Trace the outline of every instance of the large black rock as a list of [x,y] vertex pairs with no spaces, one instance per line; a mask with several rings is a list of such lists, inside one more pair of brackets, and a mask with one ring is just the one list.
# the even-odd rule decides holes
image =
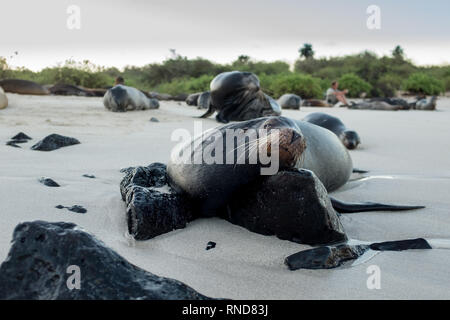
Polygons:
[[[11,248],[7,258],[0,266],[0,299],[190,299],[209,299],[179,281],[156,276],[131,264],[90,234],[79,229],[75,224],[62,222],[58,223],[52,223],[41,221],[20,223],[15,229]],[[67,283],[72,273],[67,273],[68,266],[78,266],[80,271],[81,288],[69,290]]]
[[51,151],[64,147],[73,145],[80,144],[80,143],[77,139],[56,134],[51,134],[31,147],[31,149],[35,150],[44,151]]
[[146,167],[128,168],[124,170],[126,174],[121,182],[120,187],[122,198],[126,203],[127,207],[126,211],[128,228],[129,233],[137,240],[146,240],[171,231],[177,229],[184,228],[188,222],[193,219],[191,205],[189,200],[185,195],[177,194],[168,184],[166,174],[166,165],[159,163],[154,163]]
[[325,188],[312,171],[295,169],[287,171],[282,171],[272,176],[262,176],[259,180],[239,191],[233,198],[228,207],[226,219],[233,223],[244,227],[254,232],[266,235],[275,235],[281,239],[313,245],[320,244],[338,243],[347,240],[344,229],[336,212],[333,208]]

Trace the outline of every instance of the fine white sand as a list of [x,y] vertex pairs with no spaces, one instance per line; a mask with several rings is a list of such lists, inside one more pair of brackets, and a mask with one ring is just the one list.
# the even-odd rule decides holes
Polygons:
[[[186,227],[147,241],[136,242],[126,237],[125,206],[119,194],[120,168],[166,161],[174,144],[170,137],[174,129],[183,128],[194,131],[193,118],[204,112],[177,102],[162,102],[159,110],[112,113],[104,109],[101,98],[38,96],[23,96],[8,94],[9,106],[0,112],[0,260],[6,259],[14,227],[20,222],[38,220],[74,222],[95,235],[131,262],[155,274],[181,280],[207,296],[248,299],[450,299],[450,250],[442,249],[379,253],[366,262],[352,267],[329,270],[305,270],[289,271],[283,263],[284,257],[309,247],[256,234],[217,218],[196,220]],[[450,239],[450,98],[438,100],[438,111],[363,111],[342,109],[304,108],[300,111],[283,111],[283,115],[300,119],[310,112],[323,111],[340,117],[348,127],[358,131],[362,140],[361,148],[351,152],[355,167],[370,170],[369,178],[351,182],[332,195],[347,201],[377,201],[390,203],[427,205],[426,209],[407,212],[369,212],[342,216],[342,220],[349,238],[364,241],[382,241],[421,237],[436,239]],[[82,143],[50,152],[31,151],[30,146],[52,132],[77,138]],[[366,285],[369,265],[378,265],[381,271],[381,290],[369,290]],[[9,138],[22,131],[34,138],[20,149],[4,145]],[[82,205],[89,211],[84,215],[56,209],[59,204],[66,206]],[[62,188],[48,188],[38,182],[39,177],[49,177],[61,184]],[[204,130],[218,124],[213,118],[202,120]],[[214,250],[204,250],[209,240],[218,244]],[[82,174],[95,174],[96,179],[84,178]],[[148,121],[152,117],[159,119],[159,123]]]

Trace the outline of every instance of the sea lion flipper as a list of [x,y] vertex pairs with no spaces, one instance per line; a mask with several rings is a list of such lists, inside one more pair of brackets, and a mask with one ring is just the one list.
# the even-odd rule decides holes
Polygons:
[[209,106],[208,110],[202,115],[198,118],[206,118],[212,115],[214,112],[215,111],[213,107],[211,106]]
[[379,211],[400,211],[420,209],[425,208],[425,206],[416,206],[394,205],[384,204],[371,202],[357,203],[347,203],[336,199],[332,197],[330,197],[331,202],[333,207],[337,212],[342,213],[354,213],[358,212]]

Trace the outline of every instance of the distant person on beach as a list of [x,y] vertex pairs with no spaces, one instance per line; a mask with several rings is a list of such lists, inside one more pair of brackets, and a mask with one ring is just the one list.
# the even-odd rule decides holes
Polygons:
[[124,78],[120,76],[119,76],[115,78],[114,86],[117,85],[122,84],[120,85],[124,85]]
[[337,81],[333,81],[330,88],[326,91],[326,100],[328,103],[333,105],[341,101],[344,105],[348,105],[345,95],[345,94],[349,92],[346,89],[342,91],[338,90],[339,83]]

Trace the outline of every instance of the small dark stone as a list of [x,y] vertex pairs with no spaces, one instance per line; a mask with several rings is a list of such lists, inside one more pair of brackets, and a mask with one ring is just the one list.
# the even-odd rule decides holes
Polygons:
[[[52,223],[41,221],[21,223],[14,229],[12,246],[5,261],[0,265],[0,299],[55,300],[128,300],[140,299],[167,300],[182,299],[187,300],[210,299],[179,281],[172,279],[160,277],[135,266],[130,263],[92,235],[79,229],[74,223]],[[81,274],[80,288],[69,289],[67,283],[71,281],[74,271],[68,272],[68,266],[78,266]]]
[[416,238],[418,239],[413,239],[394,241],[390,241],[378,243],[373,243],[370,245],[370,249],[380,251],[400,251],[412,249],[433,249],[426,240],[422,238]]
[[50,178],[41,178],[40,177],[39,182],[49,187],[60,187],[60,185]]
[[10,139],[13,140],[32,140],[32,138],[25,134],[26,133],[21,132],[19,133]]
[[159,122],[159,120],[157,118],[153,117],[149,120],[152,122]]
[[333,247],[325,246],[302,251],[289,256],[285,259],[285,263],[290,270],[305,269],[329,269],[338,267],[347,261],[356,259],[366,252],[370,247],[367,245],[340,245]]
[[95,175],[83,174],[83,177],[89,178],[93,179],[97,177]]
[[68,207],[60,205],[58,205],[54,208],[60,209],[64,209],[65,208],[72,212],[80,213],[83,214],[87,212],[87,211],[84,207],[77,205],[71,206],[73,207]]
[[80,143],[77,139],[56,134],[51,134],[31,147],[32,150],[47,151],[51,151],[64,147],[77,144],[81,144]]
[[216,243],[212,241],[209,241],[207,244],[206,250],[208,250],[212,249],[216,247]]
[[188,222],[192,220],[192,211],[190,201],[183,195],[177,194],[168,184],[166,174],[166,165],[159,163],[154,163],[146,167],[126,168],[126,175],[122,180],[120,186],[122,198],[126,203],[127,207],[127,220],[129,233],[137,240],[146,240],[171,231],[177,229],[184,228]]
[[18,148],[22,148],[20,146],[15,143],[15,141],[8,141],[6,144],[6,145]]

